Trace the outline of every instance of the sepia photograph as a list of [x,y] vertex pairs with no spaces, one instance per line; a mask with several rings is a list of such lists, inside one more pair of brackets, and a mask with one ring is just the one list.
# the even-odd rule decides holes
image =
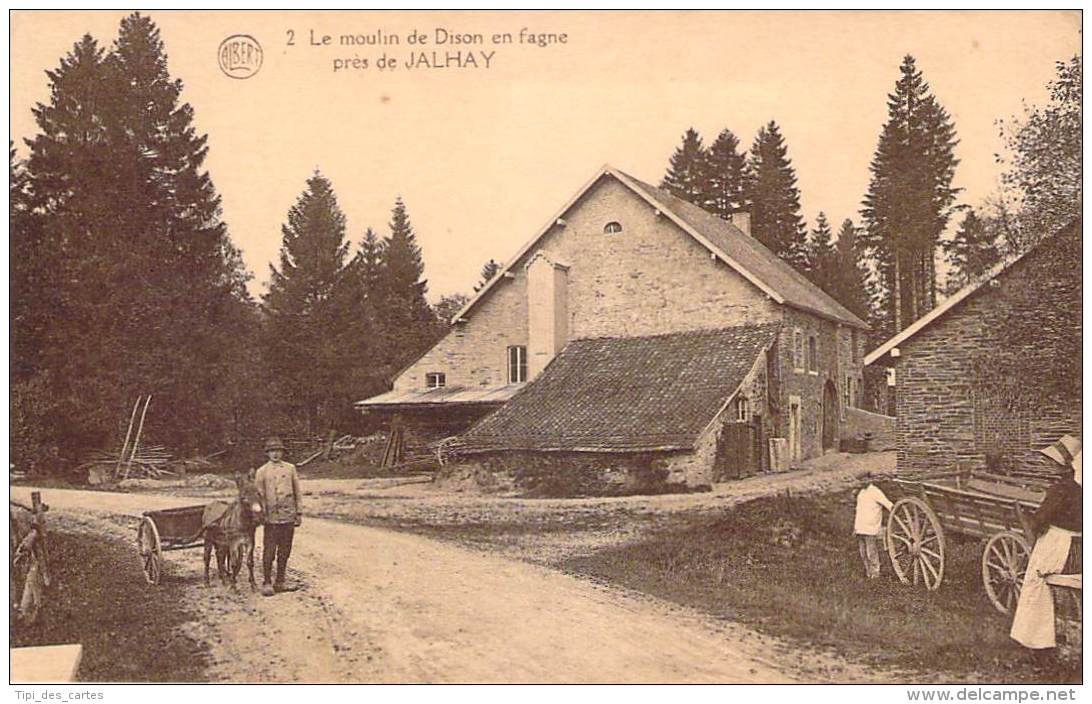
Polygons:
[[[70,687],[127,683],[892,685],[891,698],[1073,701],[1082,682],[1083,10],[9,10],[9,687],[26,703]],[[721,694],[757,700],[771,689],[750,687]]]

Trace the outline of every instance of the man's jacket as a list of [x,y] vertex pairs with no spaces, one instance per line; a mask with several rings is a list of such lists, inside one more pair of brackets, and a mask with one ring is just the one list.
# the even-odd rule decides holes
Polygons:
[[296,468],[290,463],[282,461],[269,461],[257,470],[255,477],[255,483],[262,498],[265,523],[294,523],[300,512],[300,499],[301,495]]

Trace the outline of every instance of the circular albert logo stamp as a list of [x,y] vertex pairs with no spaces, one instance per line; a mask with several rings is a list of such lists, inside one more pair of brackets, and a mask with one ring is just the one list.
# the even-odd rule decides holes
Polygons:
[[233,79],[245,79],[250,78],[257,74],[263,64],[263,51],[261,45],[254,37],[244,34],[236,34],[228,37],[221,42],[218,51],[218,64],[224,74]]

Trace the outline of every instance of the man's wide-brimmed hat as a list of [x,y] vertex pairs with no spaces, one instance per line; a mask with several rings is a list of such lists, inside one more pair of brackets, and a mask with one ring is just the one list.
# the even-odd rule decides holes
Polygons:
[[1050,445],[1040,450],[1040,452],[1059,464],[1066,467],[1071,466],[1074,458],[1082,452],[1082,444],[1080,439],[1071,435],[1065,435]]
[[280,438],[276,437],[271,437],[266,440],[264,448],[266,452],[273,450],[282,450],[282,451],[286,449],[283,443]]

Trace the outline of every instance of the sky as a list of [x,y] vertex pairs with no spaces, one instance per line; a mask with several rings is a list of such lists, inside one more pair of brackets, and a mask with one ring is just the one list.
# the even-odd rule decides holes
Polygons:
[[[685,129],[694,126],[708,143],[727,127],[748,147],[759,127],[773,118],[780,126],[798,177],[803,213],[810,227],[821,210],[836,227],[847,217],[855,220],[870,177],[868,170],[903,56],[911,53],[938,100],[952,116],[958,135],[956,185],[964,189],[960,202],[976,206],[997,187],[1000,171],[994,155],[1003,149],[996,120],[1022,114],[1022,102],[1044,104],[1055,63],[1081,51],[1079,11],[909,11],[431,12],[200,12],[153,10],[148,13],[160,28],[172,76],[184,81],[183,99],[194,107],[196,129],[209,137],[208,170],[222,199],[223,218],[251,273],[253,294],[263,293],[281,244],[281,224],[315,168],[331,179],[355,246],[368,226],[385,235],[395,197],[403,197],[423,253],[430,298],[471,291],[486,260],[508,261],[604,163],[647,181],[658,182]],[[15,11],[11,14],[10,131],[17,145],[37,132],[30,109],[50,96],[47,75],[85,32],[109,46],[125,13],[114,11]],[[247,79],[230,78],[219,67],[220,42],[237,33],[249,35],[262,46],[262,66]],[[399,38],[397,46],[367,44],[378,33]],[[398,64],[380,71],[377,63],[384,55]],[[542,35],[546,46],[520,39]]]

